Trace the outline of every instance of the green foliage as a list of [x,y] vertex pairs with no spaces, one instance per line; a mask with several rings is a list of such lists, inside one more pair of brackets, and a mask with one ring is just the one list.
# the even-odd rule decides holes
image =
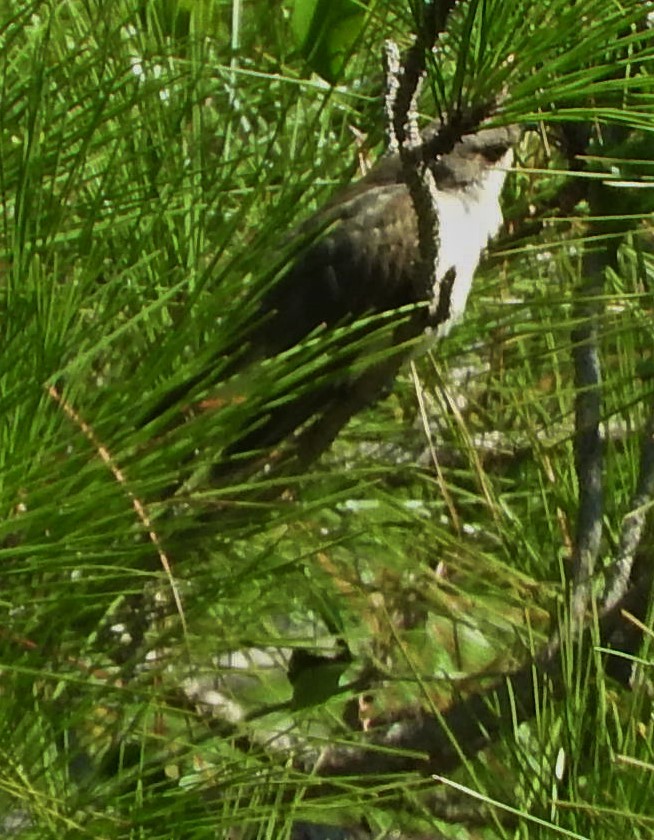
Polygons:
[[[353,420],[329,454],[308,473],[268,482],[214,486],[207,479],[222,453],[262,412],[330,373],[324,335],[225,382],[230,353],[247,346],[258,298],[291,258],[282,238],[356,171],[352,127],[372,133],[362,155],[373,155],[382,126],[378,54],[385,36],[408,42],[415,20],[403,3],[351,4],[354,16],[336,19],[336,4],[296,4],[294,20],[282,4],[158,2],[0,3],[0,194],[0,563],[2,626],[0,637],[0,832],[18,837],[286,837],[298,820],[356,822],[361,813],[378,836],[399,826],[433,834],[437,823],[422,793],[433,793],[433,781],[409,777],[365,789],[349,783],[318,800],[319,780],[302,772],[325,743],[348,735],[344,720],[363,661],[381,678],[376,713],[418,703],[440,708],[527,657],[557,624],[578,501],[571,442],[574,386],[569,342],[590,208],[580,204],[568,215],[554,211],[537,234],[501,240],[483,268],[466,321],[418,365],[438,467],[433,466],[411,378],[404,374],[391,398]],[[422,104],[426,114],[504,95],[503,119],[525,124],[591,121],[604,126],[595,166],[602,218],[620,238],[617,261],[603,291],[600,324],[606,428],[606,556],[610,556],[632,496],[651,382],[652,261],[649,192],[628,183],[651,178],[652,40],[640,3],[474,0],[456,9]],[[598,671],[571,674],[567,701],[555,704],[543,688],[537,721],[508,729],[500,745],[462,766],[455,779],[487,800],[512,805],[523,818],[512,824],[495,805],[485,814],[487,836],[553,837],[558,829],[594,838],[651,835],[651,718],[645,689],[596,683]],[[542,155],[539,135],[531,131],[520,149],[522,168],[506,189],[509,234],[566,180]],[[333,657],[333,628],[343,635],[358,661],[329,663],[294,690],[286,674],[290,650],[300,648]],[[210,368],[212,372],[163,417],[144,422],[164,393]],[[360,366],[378,345],[352,332]],[[306,63],[325,79],[352,82],[346,91],[307,78]],[[189,414],[186,405],[212,399],[211,410]],[[463,827],[438,824],[450,836],[465,836]],[[294,33],[302,41],[304,61],[294,56]],[[641,673],[652,673],[646,650]],[[562,751],[566,772],[554,772]]]
[[333,84],[339,81],[343,75],[347,62],[352,55],[365,26],[366,14],[366,4],[359,0],[295,0],[293,8],[292,29],[300,47],[301,52],[310,68],[329,82]]

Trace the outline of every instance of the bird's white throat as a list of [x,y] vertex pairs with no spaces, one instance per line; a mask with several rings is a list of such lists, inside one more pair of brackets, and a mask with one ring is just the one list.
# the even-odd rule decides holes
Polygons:
[[[448,320],[438,328],[438,335],[446,333],[452,325],[462,317],[470,291],[474,274],[479,264],[482,254],[490,239],[498,233],[503,221],[500,198],[506,175],[512,163],[513,153],[508,149],[502,159],[486,170],[479,180],[464,187],[441,189],[437,191],[437,206],[439,225],[439,249],[436,273],[436,285],[440,283],[448,272],[453,269],[455,273],[451,294]],[[434,299],[438,294],[438,290],[434,289]]]

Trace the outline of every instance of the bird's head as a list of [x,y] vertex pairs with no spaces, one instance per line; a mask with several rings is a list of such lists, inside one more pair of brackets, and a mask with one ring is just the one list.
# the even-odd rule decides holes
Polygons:
[[[443,190],[463,189],[485,183],[492,172],[500,172],[504,174],[509,170],[513,161],[513,150],[520,136],[519,129],[515,126],[502,126],[502,127],[482,129],[473,134],[466,134],[456,143],[451,151],[437,158],[432,166],[438,187]],[[428,142],[430,133],[434,136],[439,128],[430,126],[426,131],[426,138]]]

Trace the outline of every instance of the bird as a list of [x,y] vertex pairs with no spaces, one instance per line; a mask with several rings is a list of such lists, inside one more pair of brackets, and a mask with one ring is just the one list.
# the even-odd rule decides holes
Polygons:
[[[290,241],[297,251],[288,269],[261,297],[248,352],[235,354],[236,361],[222,370],[221,376],[230,376],[258,361],[275,357],[314,336],[335,355],[333,369],[326,367],[319,382],[262,411],[222,453],[211,473],[214,484],[232,474],[233,465],[252,465],[258,456],[269,456],[283,443],[289,444],[296,462],[306,466],[326,450],[350,418],[388,392],[413,343],[423,335],[442,336],[461,318],[482,253],[503,224],[500,197],[518,136],[515,126],[488,127],[459,137],[450,150],[427,161],[435,180],[439,238],[435,280],[441,292],[436,306],[437,290],[426,288],[420,249],[417,217],[399,153],[384,155],[361,179],[347,186],[293,232]],[[374,331],[385,323],[384,338],[371,365],[354,364],[346,349],[351,336]],[[208,378],[205,372],[172,391],[157,410],[165,409]],[[429,140],[438,134],[440,123],[434,122],[422,132],[422,148],[429,149]],[[353,332],[341,331],[337,342],[333,342],[334,329],[353,324]]]
[[[399,154],[383,158],[364,177],[344,190],[300,227],[296,235],[305,236],[322,229],[327,230],[303,251],[286,274],[262,300],[262,312],[272,313],[259,338],[265,353],[276,353],[293,345],[320,325],[332,326],[374,312],[382,312],[421,301],[416,298],[416,290],[422,287],[415,273],[420,270],[418,224],[411,196],[405,182]],[[445,329],[461,317],[481,254],[502,223],[500,194],[511,163],[515,133],[511,127],[484,130],[462,137],[450,153],[440,156],[431,167],[436,181],[440,247],[436,272],[437,282],[453,269],[452,302]]]

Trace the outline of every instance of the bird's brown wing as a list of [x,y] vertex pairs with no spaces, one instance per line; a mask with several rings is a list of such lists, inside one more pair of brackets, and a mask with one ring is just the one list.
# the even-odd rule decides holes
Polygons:
[[[303,225],[294,235],[305,241],[291,267],[262,299],[257,325],[250,336],[250,352],[234,352],[234,363],[221,364],[221,377],[234,375],[258,359],[268,358],[293,347],[322,327],[326,330],[355,323],[366,316],[385,313],[415,302],[418,238],[415,212],[396,159],[388,158],[379,162],[364,179],[350,186]],[[268,451],[292,435],[301,461],[307,463],[326,449],[349,418],[377,399],[390,387],[404,356],[400,353],[392,354],[355,375],[351,369],[352,358],[346,333],[340,342],[329,344],[335,360],[321,369],[321,380],[286,400],[276,392],[273,406],[256,408],[249,429],[223,452],[222,464],[217,464],[212,478],[221,483],[234,475],[230,464],[242,464],[247,474],[250,453]],[[405,342],[424,330],[426,307],[410,316],[404,315],[394,331],[386,321],[383,343],[376,342],[375,350],[391,351],[393,343]],[[171,391],[148,416],[147,422],[183,399],[193,388],[211,378],[204,373]],[[357,329],[357,338],[375,330],[374,318],[370,326]]]
[[368,314],[380,313],[414,302],[415,274],[418,255],[417,226],[411,199],[404,184],[391,183],[359,190],[353,195],[346,193],[343,201],[329,207],[303,226],[300,234],[311,236],[312,228],[322,232],[299,256],[288,272],[263,300],[262,313],[266,318],[261,342],[264,355],[270,355],[295,345],[321,325],[329,327],[349,323]]
[[[417,223],[411,200],[405,185],[390,182],[347,191],[343,200],[330,206],[304,226],[303,233],[311,233],[311,225],[324,231],[299,256],[290,270],[266,296],[262,304],[263,321],[260,334],[253,339],[259,344],[260,355],[271,356],[296,345],[320,327],[327,328],[350,324],[367,315],[384,313],[415,302],[415,274],[418,261]],[[297,431],[296,449],[302,463],[308,463],[326,449],[343,426],[356,413],[383,395],[390,385],[403,359],[403,353],[391,353],[356,375],[349,370],[347,354],[323,370],[326,382],[272,410],[266,417],[227,450],[226,457],[241,460],[243,453],[270,449]],[[421,333],[425,326],[426,308],[398,318],[399,327],[389,334],[387,324],[383,346],[375,349],[391,350],[394,343],[407,341]],[[221,470],[217,468],[214,478],[218,479]]]

